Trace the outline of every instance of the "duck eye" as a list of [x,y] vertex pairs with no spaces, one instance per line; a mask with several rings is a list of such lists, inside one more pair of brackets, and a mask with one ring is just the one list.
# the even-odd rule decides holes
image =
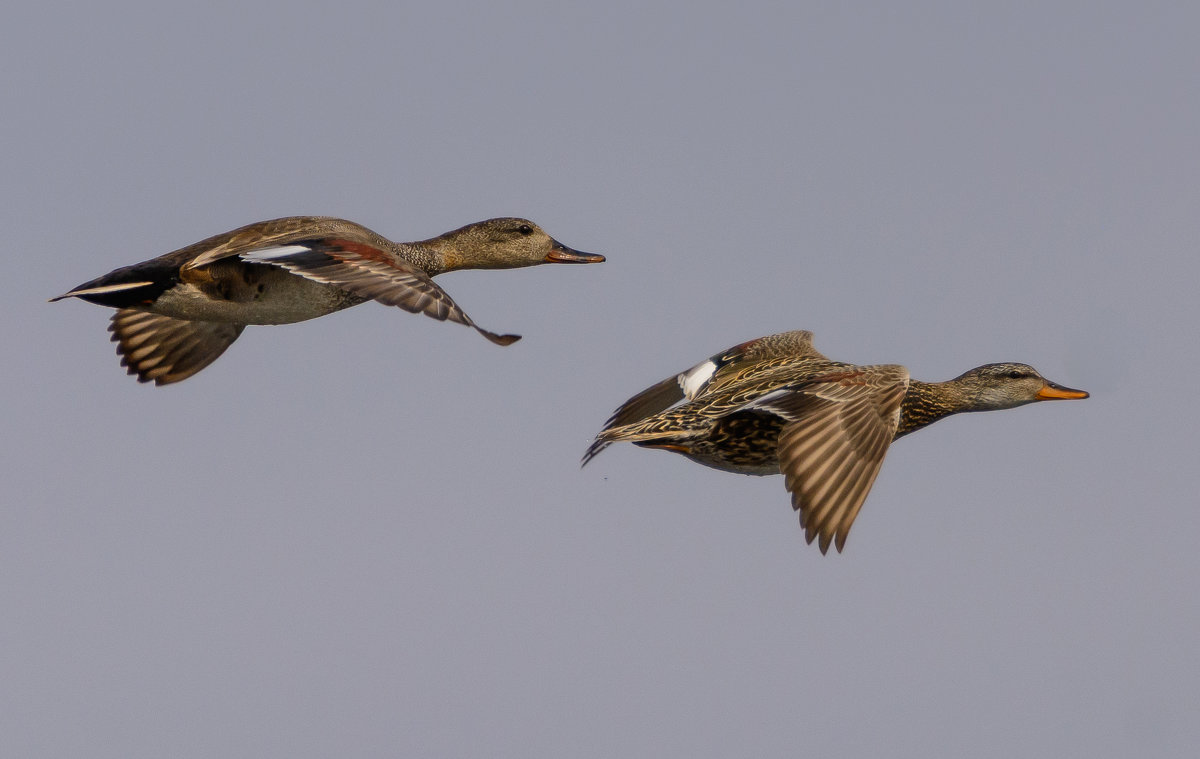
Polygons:
[[532,234],[533,230],[531,226],[527,224],[523,224],[518,227],[517,231],[521,234],[527,236]]
[[1020,379],[1025,377],[1027,375],[1025,373],[1018,370],[1010,370],[1007,376],[1011,379]]

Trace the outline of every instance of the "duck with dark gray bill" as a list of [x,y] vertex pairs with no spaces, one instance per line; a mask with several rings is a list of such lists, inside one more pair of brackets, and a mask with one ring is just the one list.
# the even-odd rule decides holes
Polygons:
[[611,442],[628,441],[640,446],[670,450],[709,467],[745,474],[782,474],[809,544],[818,539],[822,554],[833,544],[841,551],[851,526],[869,492],[892,441],[954,413],[1007,409],[1038,401],[1088,398],[1088,393],[1054,384],[1024,363],[985,364],[946,382],[928,383],[910,379],[907,369],[898,365],[859,366],[830,360],[812,348],[812,333],[795,330],[740,344],[637,394],[615,411],[583,457],[584,466]]
[[597,263],[606,260],[600,255],[580,252],[562,245],[532,222],[519,218],[496,218],[472,224],[428,240],[406,243],[393,242],[358,224],[334,217],[300,216],[260,222],[227,232],[153,259],[115,270],[50,300],[73,297],[117,309],[109,328],[125,367],[142,382],[171,383],[188,378],[217,359],[249,324],[291,324],[318,317],[370,300],[473,327],[495,344],[508,345],[519,339],[519,335],[493,333],[478,326],[431,277],[458,269],[506,269],[549,263]]

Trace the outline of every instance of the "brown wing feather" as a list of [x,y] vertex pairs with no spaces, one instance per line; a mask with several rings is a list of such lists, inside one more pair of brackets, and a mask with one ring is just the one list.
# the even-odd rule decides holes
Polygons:
[[789,418],[779,438],[780,468],[809,543],[819,537],[820,550],[825,553],[833,542],[840,551],[876,476],[898,425],[900,406],[908,386],[908,371],[898,366],[878,366],[831,374],[759,404]]
[[829,361],[826,357],[816,351],[812,344],[813,334],[805,329],[775,334],[742,343],[708,359],[716,365],[712,376],[692,397],[708,395],[732,384],[740,385],[765,372],[807,361]]
[[494,343],[508,345],[521,338],[517,335],[502,335],[480,328],[430,276],[417,266],[401,259],[373,243],[341,238],[323,238],[304,240],[293,240],[273,246],[262,246],[236,254],[244,260],[275,265],[308,279],[337,286],[357,295],[439,320],[447,320],[472,327]]
[[439,320],[447,320],[472,327],[497,345],[508,345],[521,338],[517,335],[501,335],[479,327],[428,274],[416,266],[400,259],[373,245],[349,240],[335,238],[309,242],[310,251],[274,260],[279,265],[308,278],[336,285],[358,295]]
[[211,364],[234,342],[244,329],[244,325],[227,323],[183,320],[132,309],[119,309],[112,317],[109,328],[123,366],[141,382],[154,382],[158,385],[165,385],[186,379]]
[[387,240],[367,228],[353,222],[334,217],[294,216],[258,222],[207,238],[161,257],[175,259],[185,270],[203,267],[222,259],[268,248],[289,245],[300,241],[318,239],[330,236],[340,236],[358,240],[370,241],[377,245],[388,245]]
[[804,358],[828,360],[816,350],[812,345],[813,332],[805,330],[795,330],[775,334],[743,343],[733,347],[723,354],[732,361],[752,361],[779,358],[799,359]]
[[[696,399],[735,382],[740,382],[756,374],[796,360],[807,359],[828,360],[812,347],[812,333],[805,330],[796,330],[763,337],[736,345],[711,357],[691,368],[657,383],[628,399],[606,421],[600,433],[635,423],[662,412],[682,401]],[[581,466],[586,466],[588,462],[611,444],[612,440],[603,440],[598,436],[589,446],[582,459]],[[690,376],[703,371],[707,376]]]

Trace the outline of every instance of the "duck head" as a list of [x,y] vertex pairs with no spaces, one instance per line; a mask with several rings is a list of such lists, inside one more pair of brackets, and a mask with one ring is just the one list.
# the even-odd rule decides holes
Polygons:
[[977,367],[951,381],[961,388],[964,396],[969,399],[973,410],[994,410],[1011,408],[1033,402],[1048,400],[1068,400],[1089,398],[1089,393],[1065,387],[1047,380],[1033,367],[1020,363],[997,363]]
[[486,269],[515,268],[548,263],[597,263],[605,261],[604,255],[586,253],[567,247],[553,238],[533,222],[522,218],[502,217],[475,223],[444,234],[428,242],[430,246],[440,249],[446,261],[447,269]]

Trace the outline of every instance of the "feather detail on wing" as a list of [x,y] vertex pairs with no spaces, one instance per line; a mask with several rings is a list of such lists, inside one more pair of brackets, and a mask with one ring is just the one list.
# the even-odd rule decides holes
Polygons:
[[323,238],[292,241],[287,244],[240,252],[237,256],[246,262],[276,265],[310,280],[335,285],[357,295],[439,320],[448,320],[474,328],[494,343],[506,346],[519,339],[519,335],[501,335],[481,328],[422,269],[370,244],[346,239]]
[[898,425],[901,404],[908,387],[908,372],[902,366],[859,367],[808,380],[802,385],[773,391],[750,404],[756,408],[776,413],[788,420],[779,437],[780,468],[809,543],[818,538],[820,550],[825,553],[833,542],[841,552],[849,531],[877,475]]
[[[812,333],[804,329],[772,335],[742,343],[715,355],[685,371],[661,381],[632,397],[619,407],[605,422],[601,432],[631,424],[662,412],[683,401],[691,401],[734,381],[739,381],[761,370],[771,369],[785,362],[801,359],[826,359],[812,347]],[[589,446],[582,459],[582,467],[614,441],[597,438]]]
[[140,382],[154,382],[158,385],[170,384],[188,378],[213,362],[234,342],[244,329],[244,325],[230,323],[182,320],[133,309],[120,309],[112,317],[109,330],[122,358],[121,365],[127,367],[129,374],[136,375]]

